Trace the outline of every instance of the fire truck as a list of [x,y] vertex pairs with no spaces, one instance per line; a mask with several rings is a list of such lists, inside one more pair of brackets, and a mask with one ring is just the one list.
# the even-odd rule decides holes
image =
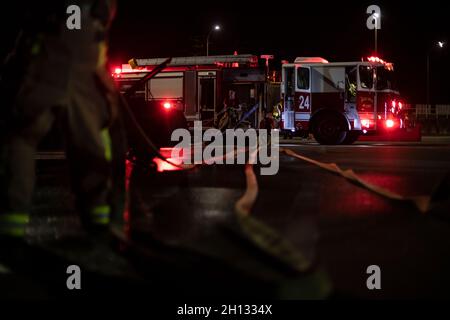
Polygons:
[[[133,99],[150,102],[167,110],[174,109],[181,110],[185,116],[189,128],[193,127],[194,121],[202,121],[203,128],[213,127],[223,114],[225,110],[239,110],[239,122],[245,114],[248,125],[256,127],[260,120],[263,104],[265,77],[264,69],[260,68],[258,56],[236,53],[232,55],[212,56],[177,57],[173,58],[171,62],[165,69],[150,80],[143,83],[135,93]],[[164,60],[163,58],[152,58],[150,59],[132,59],[128,63],[114,69],[113,76],[121,91],[126,90]]]
[[333,145],[354,143],[361,135],[386,134],[399,134],[408,129],[408,125],[406,109],[407,105],[398,92],[394,76],[394,65],[377,57],[370,57],[364,61],[352,62],[330,62],[320,57],[300,57],[295,59],[294,63],[283,63],[282,68],[281,97],[283,104],[282,118],[280,128],[285,135],[290,134],[309,135],[311,132],[319,143]]

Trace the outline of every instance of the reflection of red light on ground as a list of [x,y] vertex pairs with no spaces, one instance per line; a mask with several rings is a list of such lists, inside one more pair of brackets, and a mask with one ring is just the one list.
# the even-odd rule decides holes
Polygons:
[[165,158],[171,158],[172,156],[172,154],[176,154],[180,159],[182,158],[184,153],[182,152],[184,151],[183,148],[167,147],[163,147],[159,149],[160,154]]
[[159,172],[170,171],[175,171],[182,170],[181,168],[171,164],[172,163],[178,165],[181,165],[182,163],[181,159],[175,158],[176,159],[168,158],[166,159],[171,162],[171,163],[170,163],[159,158],[154,158],[153,161],[156,164],[158,173]]
[[[163,160],[159,158],[154,158],[153,161],[156,164],[158,173],[159,172],[183,170],[179,167],[175,166],[176,165],[182,165],[183,163],[183,148],[172,148],[166,147],[168,148],[160,148],[159,150],[162,157],[166,158],[169,162]],[[174,158],[172,158],[172,154],[174,152],[177,156]]]
[[386,120],[386,127],[389,128],[393,128],[394,126],[394,121],[390,119]]

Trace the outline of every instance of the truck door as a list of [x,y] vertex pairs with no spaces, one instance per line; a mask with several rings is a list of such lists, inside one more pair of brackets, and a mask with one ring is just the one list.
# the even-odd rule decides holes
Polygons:
[[309,67],[297,66],[296,69],[296,81],[295,92],[294,105],[296,128],[306,128],[311,116],[311,71]]
[[358,82],[357,105],[357,110],[362,122],[362,130],[376,130],[377,124],[376,96],[374,88],[375,85],[374,80],[374,69],[369,65],[359,65],[358,72]]
[[282,80],[283,84],[282,89],[284,110],[282,114],[283,125],[284,129],[289,130],[295,130],[295,113],[294,109],[295,89],[295,66],[283,66],[282,73]]
[[214,120],[216,105],[216,72],[210,71],[212,72],[199,72],[198,77],[198,97],[199,101],[200,115],[201,119],[205,126],[212,126]]
[[353,129],[357,130],[361,130],[361,120],[358,113],[357,108],[357,84],[358,86],[357,79],[357,66],[348,66],[345,70],[345,90],[344,111],[351,124]]

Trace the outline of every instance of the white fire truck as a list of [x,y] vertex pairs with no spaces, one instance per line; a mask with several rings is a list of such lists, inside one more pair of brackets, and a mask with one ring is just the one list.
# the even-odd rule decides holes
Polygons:
[[[259,122],[263,106],[262,100],[265,81],[265,74],[263,69],[259,67],[258,57],[251,55],[236,55],[184,57],[174,57],[168,67],[150,80],[144,83],[135,94],[135,98],[158,104],[167,109],[176,108],[183,111],[190,128],[194,121],[202,121],[203,128],[211,127],[223,113],[224,107],[240,109],[240,115],[250,114],[246,120],[255,128]],[[131,86],[164,60],[163,58],[154,58],[150,59],[132,59],[130,62],[114,69],[113,76],[120,89],[124,91]]]
[[356,141],[362,135],[400,132],[405,131],[407,126],[405,112],[406,106],[405,102],[400,96],[395,83],[393,65],[376,57],[370,57],[366,61],[352,62],[335,62],[331,63],[321,57],[299,57],[292,63],[286,63],[282,65],[282,73],[281,94],[284,108],[280,127],[285,134],[300,134],[305,135],[312,133],[317,141],[322,144],[350,144]]

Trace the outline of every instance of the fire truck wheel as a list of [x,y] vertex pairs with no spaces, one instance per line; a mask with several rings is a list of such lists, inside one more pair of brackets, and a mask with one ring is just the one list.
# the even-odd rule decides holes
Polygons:
[[325,145],[338,145],[343,143],[346,138],[347,132],[344,121],[339,115],[331,113],[323,113],[315,119],[313,126],[313,133],[314,137],[318,143]]
[[359,131],[349,131],[348,133],[347,131],[346,137],[343,142],[342,144],[350,145],[357,141],[361,134]]

